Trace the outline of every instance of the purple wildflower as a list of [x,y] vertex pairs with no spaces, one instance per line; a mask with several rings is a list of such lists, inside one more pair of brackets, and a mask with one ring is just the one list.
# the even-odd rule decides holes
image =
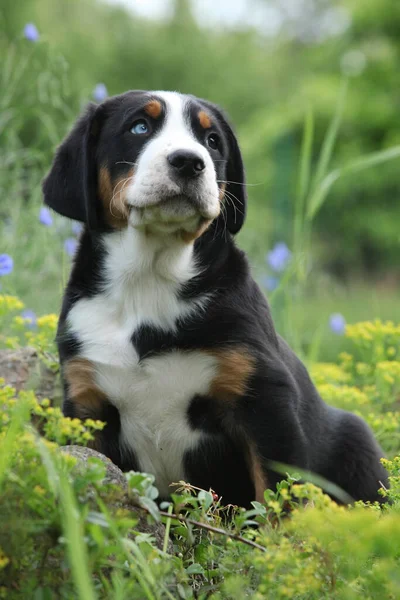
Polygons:
[[39,215],[39,222],[46,226],[49,227],[53,224],[53,218],[50,211],[47,207],[43,206],[45,207],[41,207]]
[[9,274],[13,271],[13,267],[14,265],[12,257],[7,254],[1,254],[0,257],[0,276],[4,276]]
[[77,236],[79,236],[81,233],[83,229],[83,224],[79,222],[73,222],[72,227],[72,233]]
[[71,257],[75,254],[78,244],[77,240],[74,238],[67,238],[64,243],[64,248],[66,253]]
[[27,309],[21,313],[22,318],[24,318],[27,322],[27,327],[31,329],[35,328],[37,324],[37,319],[36,315],[33,310]]
[[280,242],[275,245],[271,251],[267,254],[266,259],[268,263],[272,270],[276,272],[280,272],[284,271],[292,255],[292,253],[284,242]]
[[262,283],[266,290],[271,292],[273,291],[278,287],[279,283],[279,278],[274,276],[266,276],[262,278]]
[[338,335],[343,335],[345,331],[346,322],[344,316],[339,313],[335,313],[330,316],[330,317],[329,321],[332,332]]
[[38,41],[40,36],[36,26],[32,23],[29,23],[25,25],[24,30],[24,36],[28,41],[32,42],[36,42]]
[[108,92],[106,87],[104,83],[98,83],[95,87],[93,91],[93,97],[96,101],[100,103],[104,101],[107,97],[108,96]]

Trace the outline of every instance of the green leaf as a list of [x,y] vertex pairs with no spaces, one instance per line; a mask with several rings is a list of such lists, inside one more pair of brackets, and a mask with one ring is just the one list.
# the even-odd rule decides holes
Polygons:
[[191,575],[195,574],[199,574],[203,575],[205,572],[203,567],[198,563],[192,563],[186,570],[187,574]]
[[203,490],[201,490],[198,494],[198,499],[202,507],[206,510],[213,504],[213,497],[211,493],[207,491]]
[[147,509],[151,516],[158,522],[161,520],[161,516],[157,505],[153,500],[147,497],[143,496],[139,498],[139,501],[142,506]]

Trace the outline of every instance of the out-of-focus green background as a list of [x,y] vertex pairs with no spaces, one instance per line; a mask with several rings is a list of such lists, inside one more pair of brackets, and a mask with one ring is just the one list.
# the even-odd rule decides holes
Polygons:
[[[335,182],[313,222],[301,285],[282,285],[285,293],[270,289],[286,276],[273,270],[265,257],[277,242],[284,242],[292,251],[295,200],[299,183],[302,137],[306,115],[311,115],[314,126],[311,175],[323,155],[323,140],[334,117],[345,80],[348,86],[329,169],[343,168],[367,155],[400,145],[400,2],[389,0],[245,0],[216,2],[189,0],[147,2],[130,0],[120,4],[88,0],[2,0],[0,11],[0,251],[14,258],[13,272],[0,278],[1,291],[17,293],[29,308],[38,313],[57,311],[71,261],[65,249],[74,237],[70,224],[54,215],[52,225],[40,223],[41,179],[49,166],[55,148],[99,83],[105,84],[109,96],[131,89],[170,89],[202,96],[223,106],[235,126],[244,155],[249,186],[249,217],[238,242],[249,254],[255,276],[268,292],[278,328],[298,350],[319,358],[333,358],[339,341],[329,324],[332,313],[340,313],[347,322],[378,317],[400,320],[400,157],[348,173]],[[33,40],[24,28],[33,23],[40,37]]]

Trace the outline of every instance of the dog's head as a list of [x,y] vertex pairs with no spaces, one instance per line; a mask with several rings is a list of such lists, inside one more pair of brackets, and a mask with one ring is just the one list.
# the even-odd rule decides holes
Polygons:
[[51,169],[43,184],[45,203],[57,212],[67,217],[84,222],[92,229],[115,228],[131,226],[157,233],[180,233],[190,241],[199,236],[213,220],[218,219],[232,233],[238,232],[244,221],[246,199],[243,164],[239,148],[234,133],[219,109],[206,101],[173,92],[155,92],[132,91],[110,98],[99,106],[90,105],[58,149]]

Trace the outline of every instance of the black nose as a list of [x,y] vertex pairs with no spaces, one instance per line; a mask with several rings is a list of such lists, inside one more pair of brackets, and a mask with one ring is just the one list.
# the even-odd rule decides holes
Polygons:
[[201,156],[192,151],[182,150],[177,150],[167,157],[168,161],[173,168],[175,173],[182,177],[191,178],[198,176],[205,168],[205,164]]

